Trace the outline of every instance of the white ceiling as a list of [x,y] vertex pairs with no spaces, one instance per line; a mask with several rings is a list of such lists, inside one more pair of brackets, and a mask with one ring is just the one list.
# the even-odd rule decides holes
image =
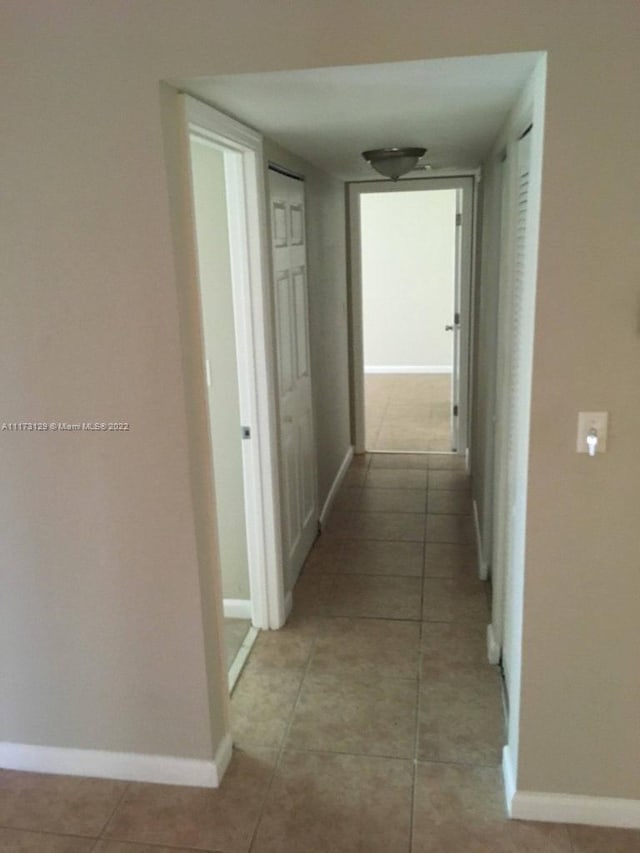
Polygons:
[[408,145],[428,148],[424,160],[435,168],[476,167],[487,153],[514,102],[536,64],[539,53],[524,53],[266,73],[232,75],[177,81],[183,89],[253,127],[311,163],[345,180],[363,180],[376,175],[359,155],[365,149]]

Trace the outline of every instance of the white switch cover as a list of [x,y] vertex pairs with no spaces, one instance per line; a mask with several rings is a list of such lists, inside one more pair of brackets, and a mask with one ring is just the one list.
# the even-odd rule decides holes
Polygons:
[[587,436],[591,429],[596,429],[598,441],[596,448],[597,453],[606,453],[607,444],[608,412],[579,412],[578,418],[577,453],[588,453]]

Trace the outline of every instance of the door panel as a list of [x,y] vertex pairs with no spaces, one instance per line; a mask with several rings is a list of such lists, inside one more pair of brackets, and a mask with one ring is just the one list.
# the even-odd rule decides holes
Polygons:
[[278,416],[279,420],[285,573],[290,589],[293,585],[316,535],[318,515],[316,461],[309,346],[305,232],[304,182],[270,170],[269,179],[272,226],[273,273],[278,371]]

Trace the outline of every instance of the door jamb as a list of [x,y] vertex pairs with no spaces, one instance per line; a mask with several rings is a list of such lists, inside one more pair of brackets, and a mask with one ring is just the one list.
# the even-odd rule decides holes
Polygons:
[[350,278],[350,365],[353,412],[353,439],[355,454],[365,453],[365,428],[363,310],[360,215],[360,195],[370,193],[448,189],[461,190],[464,195],[462,225],[461,270],[461,339],[464,343],[460,367],[460,390],[457,453],[465,454],[469,446],[470,385],[471,379],[470,367],[472,320],[472,299],[474,264],[473,250],[476,221],[476,185],[480,170],[471,170],[457,175],[437,176],[392,182],[381,180],[354,182],[348,185],[349,254]]
[[[189,164],[188,152],[191,134],[207,139],[223,149],[227,187],[233,190],[228,196],[234,311],[236,325],[241,419],[251,430],[251,439],[243,442],[243,469],[250,587],[253,626],[264,629],[281,627],[286,619],[282,562],[277,436],[273,389],[275,384],[268,258],[263,145],[261,135],[191,96],[180,94],[185,164]],[[197,264],[187,285],[197,297],[199,317],[199,339],[195,343],[204,366],[205,354]],[[196,253],[196,239],[192,210],[191,232],[192,250]],[[192,201],[191,174],[185,173],[189,197]],[[209,494],[215,495],[212,470]],[[215,499],[210,514],[215,518]]]

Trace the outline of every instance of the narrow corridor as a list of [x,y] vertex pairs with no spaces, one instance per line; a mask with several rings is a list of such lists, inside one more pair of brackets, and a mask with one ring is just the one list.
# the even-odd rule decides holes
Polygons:
[[504,740],[500,677],[486,661],[485,632],[489,617],[488,586],[476,578],[469,482],[459,458],[445,455],[375,455],[353,461],[325,533],[318,538],[295,589],[293,615],[282,631],[261,633],[232,696],[234,758],[219,790],[0,771],[0,850],[24,853],[318,853],[639,853],[640,832],[508,820],[505,816],[500,760]]

